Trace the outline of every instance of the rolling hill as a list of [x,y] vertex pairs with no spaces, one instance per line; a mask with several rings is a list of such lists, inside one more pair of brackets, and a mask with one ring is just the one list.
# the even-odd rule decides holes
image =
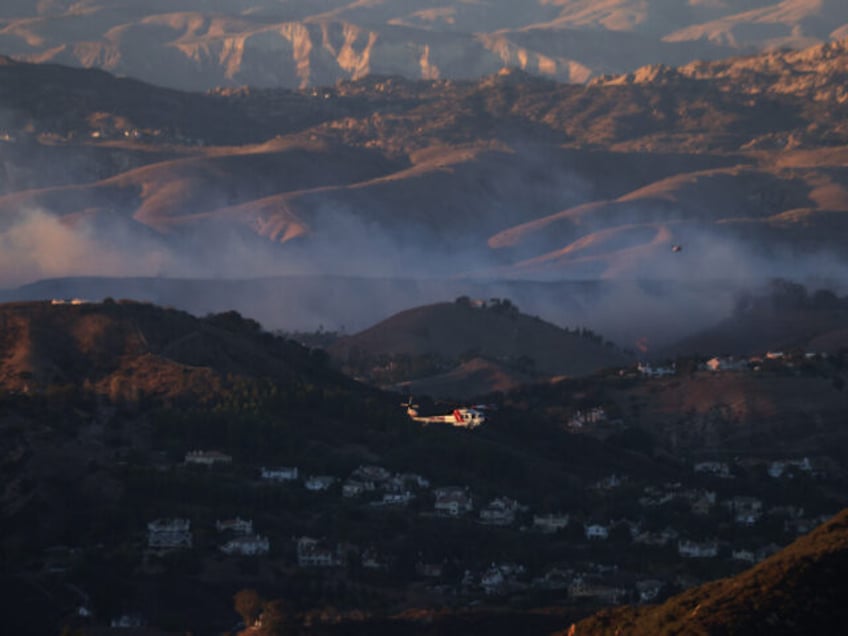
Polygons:
[[631,361],[630,357],[598,336],[584,329],[571,331],[521,313],[509,300],[473,301],[465,297],[451,303],[439,303],[403,311],[357,334],[341,337],[328,347],[331,357],[351,374],[371,376],[384,367],[394,368],[399,358],[413,360],[409,373],[415,373],[415,359],[433,360],[451,369],[447,374],[421,380],[421,369],[413,376],[400,377],[391,374],[393,384],[402,383],[405,390],[434,390],[433,395],[469,398],[474,395],[510,388],[533,377],[544,379],[556,376],[586,375],[603,368],[625,365]]

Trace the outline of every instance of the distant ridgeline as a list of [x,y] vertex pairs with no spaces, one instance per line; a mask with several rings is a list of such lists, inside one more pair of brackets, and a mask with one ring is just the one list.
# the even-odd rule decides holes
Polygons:
[[[329,343],[328,350],[334,361],[349,375],[380,385],[391,385],[444,373],[475,359],[489,360],[508,370],[539,378],[561,375],[586,375],[602,368],[626,363],[630,356],[588,328],[564,329],[536,317],[523,314],[513,302],[506,298],[476,299],[461,295],[454,302],[422,306],[399,313],[364,331],[350,336],[337,336]],[[326,334],[319,333],[303,342],[326,341]]]

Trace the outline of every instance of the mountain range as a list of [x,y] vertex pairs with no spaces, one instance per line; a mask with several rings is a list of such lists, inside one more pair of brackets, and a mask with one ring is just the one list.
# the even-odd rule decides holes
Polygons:
[[648,63],[677,64],[781,47],[803,47],[848,35],[848,9],[838,0],[614,0],[531,0],[519,8],[507,0],[477,2],[418,0],[414,2],[327,0],[321,2],[257,0],[242,2],[187,0],[168,2],[50,0],[45,2],[8,1],[0,11],[0,50],[20,59],[102,69],[172,87],[199,89],[237,85],[302,87],[331,84],[340,79],[359,79],[370,74],[396,74],[411,78],[476,78],[508,66],[560,80],[582,82],[600,74],[626,72]]
[[758,279],[789,273],[796,277],[839,271],[848,197],[845,182],[846,99],[844,91],[848,46],[844,40],[811,48],[673,68],[652,65],[630,74],[598,79],[589,86],[560,84],[513,71],[474,81],[419,81],[374,77],[318,90],[238,90],[201,94],[162,89],[95,71],[5,61],[0,68],[3,135],[2,156],[3,284],[45,277],[95,273],[240,277],[285,273],[335,273],[390,276],[470,276],[492,279]]

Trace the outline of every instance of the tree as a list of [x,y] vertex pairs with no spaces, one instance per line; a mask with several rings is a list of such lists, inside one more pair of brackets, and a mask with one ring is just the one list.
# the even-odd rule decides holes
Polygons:
[[265,603],[261,616],[261,627],[258,633],[264,636],[283,636],[294,633],[295,629],[294,618],[290,610],[284,601],[280,600],[275,600]]
[[234,595],[234,609],[242,618],[245,627],[249,627],[253,625],[259,617],[262,612],[263,606],[263,601],[256,590],[252,589],[242,589]]

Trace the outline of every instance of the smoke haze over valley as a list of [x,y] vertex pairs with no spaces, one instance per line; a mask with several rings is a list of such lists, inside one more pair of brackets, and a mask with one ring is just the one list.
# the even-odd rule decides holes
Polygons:
[[[846,42],[838,41],[795,52],[782,51],[676,68],[653,66],[579,85],[560,84],[509,69],[473,81],[413,80],[375,76],[318,89],[222,89],[200,94],[164,89],[95,71],[3,61],[0,100],[0,285],[10,288],[48,278],[95,276],[223,280],[308,276],[323,299],[315,305],[305,295],[292,296],[284,309],[266,295],[237,306],[274,328],[362,328],[406,306],[449,299],[459,294],[513,295],[522,308],[562,325],[589,324],[628,347],[640,336],[667,341],[727,316],[736,293],[779,277],[840,291],[845,279],[843,252],[847,204],[845,81],[848,65]],[[357,289],[382,289],[370,279],[397,279],[399,289],[420,289],[404,281],[420,279],[422,292],[395,291],[361,309],[355,294],[332,297],[338,275],[358,278]],[[565,298],[557,287],[534,287],[520,282],[604,281],[593,293]],[[222,308],[229,300],[202,283],[211,296],[178,306]],[[646,293],[641,281],[657,283],[663,293]],[[123,297],[118,281],[108,294]],[[502,294],[498,281],[512,281]]]

